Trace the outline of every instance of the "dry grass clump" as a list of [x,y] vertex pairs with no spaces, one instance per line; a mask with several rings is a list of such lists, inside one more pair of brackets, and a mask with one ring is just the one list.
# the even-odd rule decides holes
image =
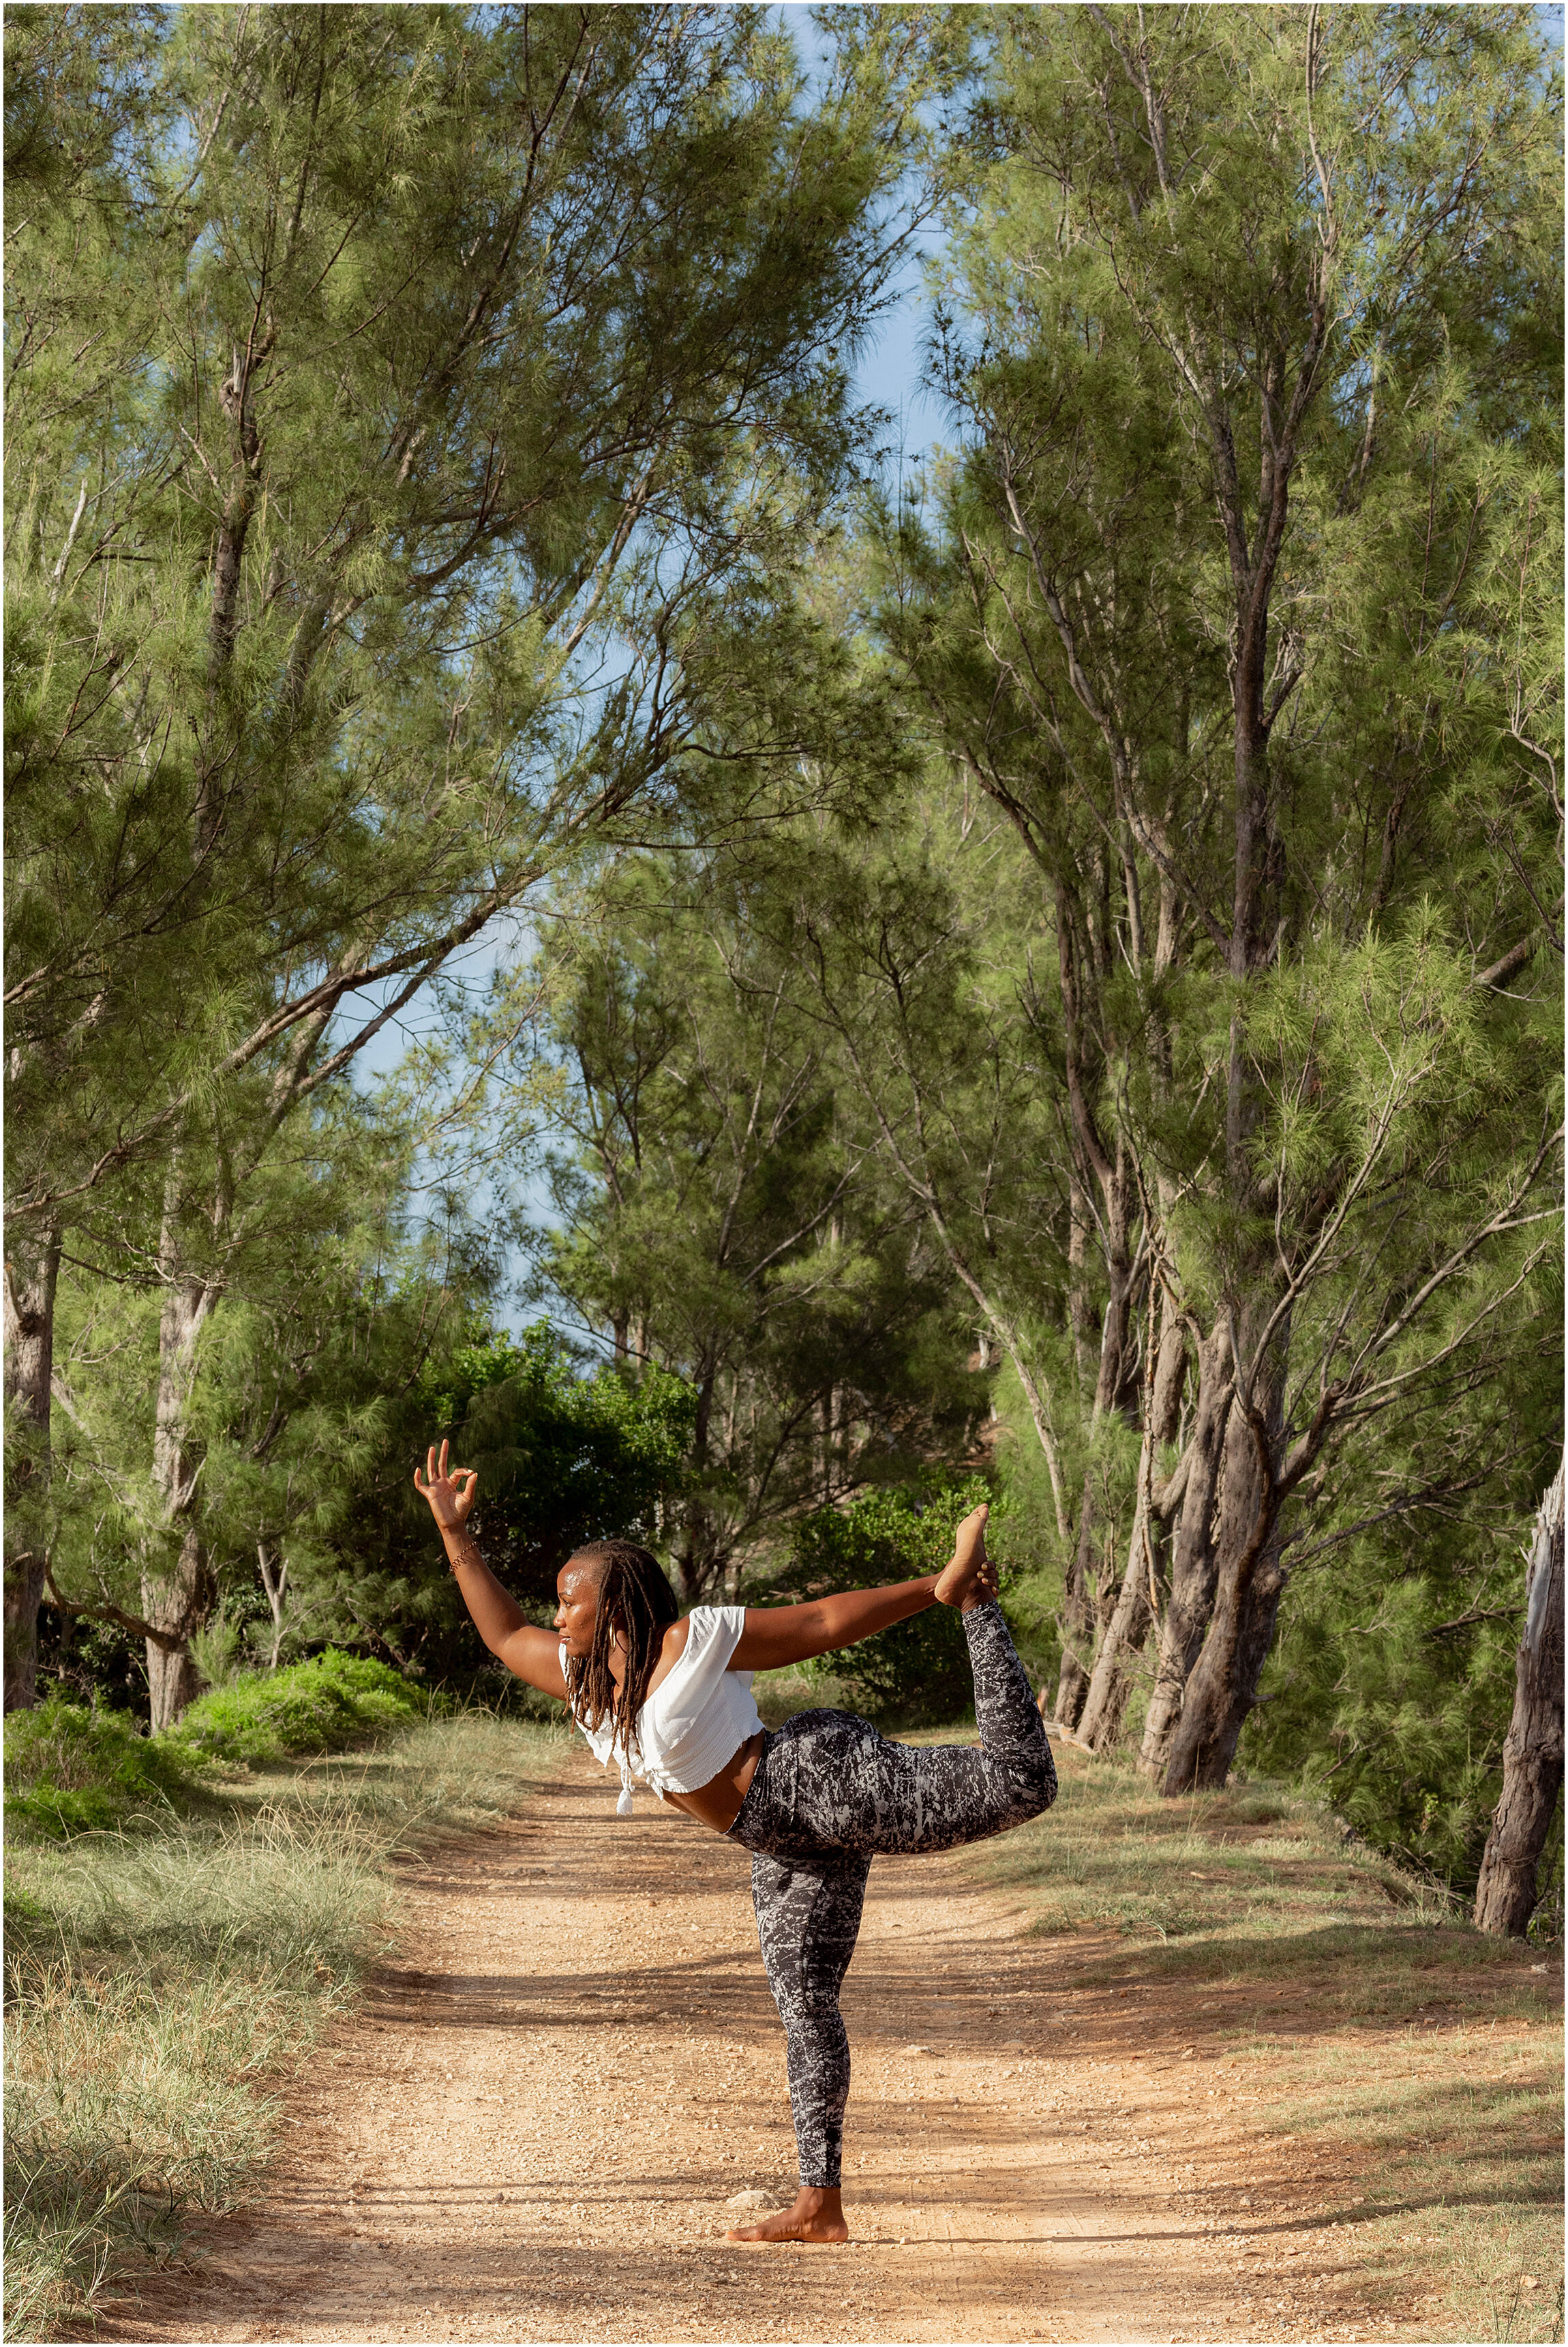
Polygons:
[[6,1945],[5,2333],[8,2338],[41,2340],[89,2311],[99,2286],[139,2255],[169,2255],[190,2215],[227,2207],[270,2147],[278,2092],[369,1962],[385,1950],[386,1863],[395,1853],[513,1810],[560,1748],[560,1731],[472,1713],[422,1724],[372,1754],[269,1766],[231,1785],[205,1817],[151,1810],[118,1830],[30,1844],[13,1832],[7,1855]]
[[1272,1940],[1280,1930],[1374,1911],[1423,1926],[1453,1921],[1458,1911],[1447,1891],[1408,1874],[1354,1838],[1324,1807],[1276,1785],[1239,1780],[1225,1790],[1167,1800],[1130,1761],[1088,1761],[1070,1748],[1056,1755],[1065,1790],[1056,1809],[1008,1838],[999,1850],[994,1878],[1030,1890],[1037,1932],[1070,1931],[1090,1922],[1177,1942],[1221,1931],[1227,1936]]

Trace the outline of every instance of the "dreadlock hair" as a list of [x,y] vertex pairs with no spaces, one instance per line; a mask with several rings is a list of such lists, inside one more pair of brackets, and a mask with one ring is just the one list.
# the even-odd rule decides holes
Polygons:
[[[613,1743],[629,1754],[637,1721],[660,1656],[664,1629],[679,1616],[679,1606],[674,1591],[654,1556],[643,1547],[620,1538],[589,1542],[573,1552],[567,1563],[597,1565],[599,1601],[589,1655],[566,1659],[568,1698],[574,1715],[592,1729],[609,1717],[612,1721]],[[612,1635],[618,1634],[626,1655],[622,1685],[617,1688],[610,1665]]]

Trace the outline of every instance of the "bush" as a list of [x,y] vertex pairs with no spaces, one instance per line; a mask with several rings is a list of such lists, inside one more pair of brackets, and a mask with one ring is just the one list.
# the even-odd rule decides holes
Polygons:
[[145,1737],[125,1714],[92,1710],[55,1697],[33,1709],[12,1712],[5,1721],[5,1803],[7,1823],[22,1822],[54,1838],[116,1826],[133,1809],[151,1805],[166,1808],[190,1790],[201,1765],[196,1755],[181,1752],[168,1738]]
[[183,1747],[195,1756],[251,1763],[264,1762],[289,1756],[342,1750],[406,1726],[427,1712],[429,1703],[390,1666],[328,1648],[307,1661],[267,1674],[244,1674],[200,1697],[162,1741]]
[[[906,1580],[938,1570],[951,1555],[953,1533],[958,1520],[990,1496],[982,1479],[973,1477],[917,1494],[891,1490],[871,1492],[843,1511],[825,1507],[801,1520],[795,1531],[791,1561],[776,1586],[794,1599]],[[803,1666],[806,1676],[820,1683],[832,1679],[843,1701],[869,1715],[914,1726],[944,1724],[968,1712],[974,1700],[968,1647],[958,1609],[938,1605],[897,1626]]]

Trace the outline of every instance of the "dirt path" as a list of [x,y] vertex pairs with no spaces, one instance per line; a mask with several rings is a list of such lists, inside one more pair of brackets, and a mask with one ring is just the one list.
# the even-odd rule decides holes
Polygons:
[[1249,2178],[1194,2172],[1225,2123],[1212,2093],[1194,2127],[1194,2063],[1163,2053],[1141,2057],[1130,2011],[1073,1983],[1099,1937],[1071,1944],[1018,1937],[1020,1911],[966,1881],[961,1859],[877,1860],[844,2003],[856,2068],[846,2140],[845,2195],[855,2239],[845,2250],[740,2248],[723,2241],[730,2196],[751,2188],[791,2197],[794,2182],[783,2041],[757,1952],[745,1853],[643,1797],[631,1821],[616,1819],[612,1788],[582,1754],[513,1821],[408,1874],[401,1961],[382,1971],[292,2095],[282,2145],[255,2212],[205,2227],[194,2271],[157,2277],[106,2309],[97,2336],[142,2341],[1132,2341],[1355,2336],[1353,2311],[1284,2259],[1283,2230],[1235,2205]]

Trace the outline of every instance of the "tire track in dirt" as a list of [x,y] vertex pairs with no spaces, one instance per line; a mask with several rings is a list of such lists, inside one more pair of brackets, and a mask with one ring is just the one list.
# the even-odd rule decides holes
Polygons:
[[579,1753],[516,1819],[404,1871],[400,1948],[290,2091],[282,2138],[251,2210],[198,2229],[191,2270],[154,2275],[103,2308],[97,2336],[130,2341],[1132,2341],[1299,2337],[1318,2326],[1267,2317],[1178,2195],[1171,2157],[1193,2157],[1162,2056],[1095,2058],[1079,2043],[1072,1973],[1050,1942],[1019,1937],[1021,1912],[968,1880],[958,1857],[876,1860],[844,2003],[855,2064],[844,2179],[853,2241],[836,2250],[727,2244],[730,2195],[751,2188],[793,2197],[794,2177],[783,2039],[757,1952],[745,1852],[643,1796],[630,1821],[615,1817],[613,1786]]

